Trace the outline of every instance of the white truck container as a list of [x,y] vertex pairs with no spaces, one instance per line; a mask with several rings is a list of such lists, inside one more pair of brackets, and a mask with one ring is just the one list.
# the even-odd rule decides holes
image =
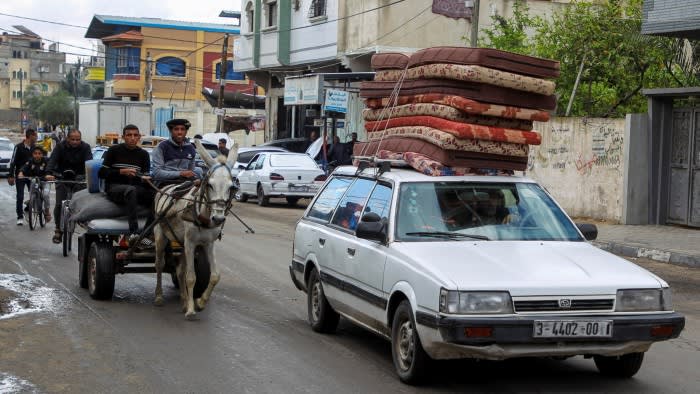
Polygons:
[[143,135],[150,135],[152,127],[152,103],[148,102],[122,101],[108,100],[97,100],[93,101],[84,101],[79,103],[79,129],[82,133],[82,140],[94,147],[98,136],[113,133],[121,134],[123,127],[129,124],[133,124],[137,126]]

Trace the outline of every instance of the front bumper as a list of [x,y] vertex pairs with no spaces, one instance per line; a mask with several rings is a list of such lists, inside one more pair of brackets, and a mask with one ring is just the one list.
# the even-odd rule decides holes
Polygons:
[[[570,316],[534,315],[511,317],[448,317],[423,313],[418,313],[416,318],[419,334],[427,353],[434,358],[456,358],[471,357],[501,360],[514,357],[537,356],[568,356],[589,354],[594,355],[617,355],[648,350],[652,343],[678,337],[684,327],[685,319],[680,313],[663,313],[644,315],[582,315]],[[578,320],[608,320],[613,322],[612,337],[533,338],[534,320]],[[482,337],[470,337],[467,333],[467,328],[490,328],[491,335]],[[667,327],[667,332],[651,334],[655,327]]]

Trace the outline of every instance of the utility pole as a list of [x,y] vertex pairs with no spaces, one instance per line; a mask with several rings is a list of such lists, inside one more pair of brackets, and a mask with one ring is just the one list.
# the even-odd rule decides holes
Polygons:
[[79,57],[76,69],[74,69],[73,78],[74,102],[74,112],[73,129],[77,129],[78,117],[78,77],[80,72],[81,64],[81,60]]
[[145,75],[146,79],[145,95],[146,101],[151,102],[152,100],[152,63],[153,61],[150,52],[147,52],[146,65]]
[[[218,108],[221,113],[224,101],[224,95],[225,85],[227,70],[227,60],[228,40],[229,36],[228,33],[225,33],[222,47],[220,67],[219,84],[220,84],[218,102]],[[223,130],[224,117],[223,113],[218,114],[217,127],[217,132],[221,133]]]
[[19,91],[20,101],[20,130],[23,131],[24,129],[24,119],[23,98],[23,71],[20,67],[19,72],[20,92]]

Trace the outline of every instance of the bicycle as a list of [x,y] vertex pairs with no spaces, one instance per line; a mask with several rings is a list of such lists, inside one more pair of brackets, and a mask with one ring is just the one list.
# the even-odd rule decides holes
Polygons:
[[39,177],[30,177],[30,191],[29,200],[27,206],[27,213],[30,230],[34,230],[38,225],[42,228],[44,228],[46,224],[43,189],[45,183],[54,183],[51,181],[46,181]]
[[67,257],[72,248],[72,235],[76,225],[70,221],[70,201],[78,185],[85,185],[86,183],[83,177],[77,177],[73,171],[68,170],[63,172],[61,179],[57,179],[54,183],[58,184],[73,185],[66,188],[66,195],[61,204],[60,210],[61,214],[59,225],[61,233],[62,253],[64,257]]

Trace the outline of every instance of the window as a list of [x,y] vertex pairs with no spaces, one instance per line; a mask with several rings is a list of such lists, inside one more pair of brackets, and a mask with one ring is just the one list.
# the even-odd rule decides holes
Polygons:
[[249,33],[252,33],[254,29],[254,6],[252,2],[249,2],[246,7],[246,14],[248,30]]
[[46,83],[42,83],[41,86],[41,91],[44,92],[48,92],[48,85]]
[[12,74],[12,79],[17,79],[17,71],[13,71]]
[[166,56],[156,60],[156,76],[177,77],[185,77],[186,71],[186,63],[181,59],[174,57],[170,56]]
[[327,15],[326,14],[326,0],[313,0],[309,9],[309,12],[308,17],[311,18],[315,18],[323,16]]
[[[235,72],[233,66],[233,60],[227,60],[226,80],[239,80],[237,81],[245,80],[245,75],[241,72]],[[218,80],[220,77],[221,63],[217,63],[215,67],[215,78]]]
[[352,182],[353,178],[334,177],[326,186],[316,199],[308,214],[308,218],[313,218],[321,221],[326,222],[332,217],[338,203]]
[[116,49],[116,64],[117,62],[116,71],[117,74],[140,74],[140,48],[128,47],[121,47]]
[[270,1],[265,4],[266,12],[266,23],[267,21],[266,27],[273,27],[277,25],[277,2],[275,1]]
[[341,201],[334,215],[331,223],[349,230],[354,230],[359,222],[361,214],[364,208],[367,199],[375,184],[375,180],[364,179],[360,178],[351,186]]
[[388,220],[390,209],[392,193],[392,190],[390,186],[382,184],[377,184],[368,201],[363,215],[370,212],[373,212],[377,214],[382,218]]
[[255,164],[255,170],[262,169],[263,167],[266,156],[267,155],[260,154]]
[[16,91],[12,91],[12,98],[14,99],[18,98],[16,96]]

